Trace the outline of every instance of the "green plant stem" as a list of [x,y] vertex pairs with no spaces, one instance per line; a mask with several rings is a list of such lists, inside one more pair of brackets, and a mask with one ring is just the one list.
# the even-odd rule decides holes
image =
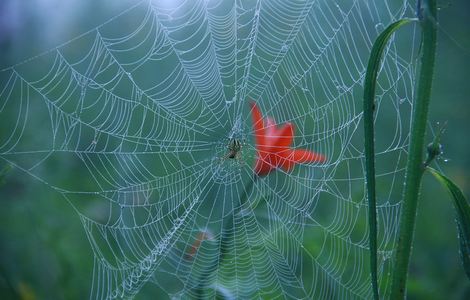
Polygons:
[[405,297],[407,276],[415,225],[416,210],[422,176],[424,171],[423,158],[425,132],[433,78],[436,47],[436,40],[437,32],[436,28],[437,20],[437,13],[436,0],[423,0],[418,8],[422,30],[422,51],[417,96],[413,109],[409,151],[406,172],[403,205],[401,212],[398,238],[395,258],[393,264],[391,295],[391,299],[402,299]]
[[243,193],[240,197],[240,201],[239,206],[234,209],[231,215],[226,217],[223,226],[222,232],[222,236],[220,242],[220,254],[204,271],[202,276],[198,280],[195,290],[196,298],[199,299],[204,299],[204,290],[207,285],[207,280],[210,275],[217,270],[217,269],[223,262],[225,258],[230,251],[228,248],[231,239],[233,239],[234,231],[233,224],[233,220],[236,214],[238,214],[242,209],[253,187],[255,182],[258,180],[259,176],[255,175],[248,181],[249,182],[245,185]]

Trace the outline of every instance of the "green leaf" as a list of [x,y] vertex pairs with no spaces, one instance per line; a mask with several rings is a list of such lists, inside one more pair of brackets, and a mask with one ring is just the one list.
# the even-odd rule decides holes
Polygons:
[[433,174],[435,178],[445,186],[451,195],[457,215],[457,225],[459,236],[460,252],[463,265],[468,278],[470,279],[470,206],[460,188],[447,177],[438,171],[432,168],[426,168]]
[[365,150],[366,172],[366,180],[368,196],[369,210],[369,219],[370,235],[369,239],[370,249],[370,256],[371,276],[374,299],[379,299],[377,276],[377,227],[376,204],[375,171],[374,129],[375,92],[376,88],[377,77],[381,64],[382,56],[388,42],[395,31],[405,25],[417,19],[402,19],[388,26],[377,38],[372,48],[366,73],[364,91],[364,114]]

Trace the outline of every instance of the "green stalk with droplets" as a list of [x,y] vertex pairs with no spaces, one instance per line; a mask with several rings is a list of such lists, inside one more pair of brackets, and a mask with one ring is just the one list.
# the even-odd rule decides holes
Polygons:
[[418,9],[418,13],[422,30],[422,51],[417,92],[417,97],[413,107],[412,120],[409,151],[406,171],[403,204],[401,211],[399,230],[396,252],[393,264],[392,282],[390,299],[402,299],[405,297],[407,276],[415,227],[415,223],[417,204],[422,177],[424,170],[423,158],[424,152],[424,141],[433,79],[435,55],[436,51],[437,23],[437,13],[436,0],[424,0],[419,2]]

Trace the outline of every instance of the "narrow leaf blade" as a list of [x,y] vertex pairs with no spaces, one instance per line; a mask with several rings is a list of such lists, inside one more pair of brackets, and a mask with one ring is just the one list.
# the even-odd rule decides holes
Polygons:
[[364,105],[363,110],[364,123],[365,145],[366,179],[369,208],[369,222],[370,234],[369,238],[370,252],[370,257],[371,277],[374,299],[379,299],[378,287],[377,264],[377,227],[376,204],[375,171],[374,120],[375,95],[377,76],[380,69],[382,56],[387,44],[395,31],[401,27],[415,20],[416,19],[402,19],[391,24],[379,35],[374,43],[369,59],[368,66],[366,71],[364,91]]
[[427,168],[436,179],[441,182],[443,186],[447,188],[452,197],[453,203],[456,210],[457,216],[457,225],[459,236],[460,252],[463,265],[468,278],[470,279],[470,206],[465,197],[463,193],[457,185],[447,177],[438,171],[432,168]]

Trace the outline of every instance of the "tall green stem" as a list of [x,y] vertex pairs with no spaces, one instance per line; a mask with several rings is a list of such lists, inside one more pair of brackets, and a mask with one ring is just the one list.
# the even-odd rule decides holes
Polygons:
[[405,297],[407,276],[415,225],[415,221],[417,204],[422,177],[424,169],[423,163],[424,141],[433,77],[436,46],[436,41],[437,31],[436,27],[437,21],[437,13],[436,0],[423,0],[419,2],[418,11],[422,28],[422,51],[417,96],[413,109],[410,142],[405,181],[404,201],[401,212],[399,232],[395,259],[393,265],[391,299],[402,299]]

